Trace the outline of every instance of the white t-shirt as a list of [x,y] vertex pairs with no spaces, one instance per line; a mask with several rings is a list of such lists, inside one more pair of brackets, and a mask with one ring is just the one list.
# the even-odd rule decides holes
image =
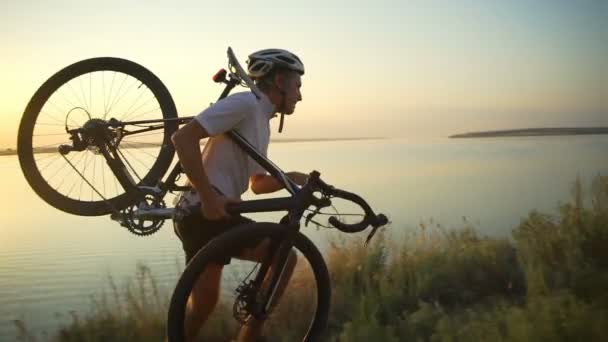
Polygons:
[[[238,198],[248,189],[250,176],[266,172],[255,160],[250,157],[224,133],[231,130],[235,130],[240,134],[262,155],[267,156],[270,133],[269,121],[274,114],[274,107],[266,95],[262,95],[259,101],[252,92],[239,92],[231,95],[219,101],[196,116],[195,120],[209,133],[210,137],[206,143],[202,152],[203,166],[211,184],[221,191],[226,196]],[[200,202],[199,195],[192,191],[183,193],[182,197],[191,204]]]

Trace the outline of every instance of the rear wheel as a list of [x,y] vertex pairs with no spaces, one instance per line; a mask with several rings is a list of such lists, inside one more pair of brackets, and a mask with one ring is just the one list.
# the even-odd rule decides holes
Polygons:
[[[330,283],[328,270],[320,252],[308,238],[298,232],[293,241],[293,249],[299,257],[292,277],[281,297],[265,320],[262,336],[268,341],[319,341],[324,331],[328,318],[330,302]],[[287,229],[284,225],[270,223],[251,223],[233,229],[215,238],[197,253],[188,264],[178,282],[171,299],[168,315],[167,334],[169,342],[185,341],[185,308],[193,286],[208,265],[218,259],[239,254],[246,244],[271,240],[280,241],[286,237]],[[224,266],[222,273],[219,302],[199,333],[200,339],[206,341],[228,341],[236,338],[242,325],[242,318],[247,316],[246,303],[237,289],[256,277],[255,263],[232,258],[231,264]]]
[[71,151],[65,156],[59,153],[60,145],[73,145],[69,131],[93,124],[103,127],[115,143],[117,159],[124,165],[123,170],[135,185],[154,186],[169,168],[175,152],[169,137],[177,128],[177,122],[156,123],[156,129],[128,135],[134,131],[150,128],[152,124],[141,124],[112,127],[107,124],[112,119],[127,122],[161,119],[173,119],[177,117],[175,105],[167,88],[153,73],[135,62],[117,58],[103,57],[80,61],[57,72],[38,89],[28,104],[21,121],[18,134],[18,154],[21,167],[26,179],[35,192],[45,201],[57,209],[73,214],[87,216],[105,215],[116,209],[122,209],[134,203],[133,194],[129,194],[117,179],[98,148],[91,144],[81,151]]

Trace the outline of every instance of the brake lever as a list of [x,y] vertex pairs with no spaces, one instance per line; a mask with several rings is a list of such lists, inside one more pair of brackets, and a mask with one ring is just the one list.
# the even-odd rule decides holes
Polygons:
[[317,208],[311,213],[309,213],[306,217],[305,223],[305,227],[307,227],[310,222],[314,216],[315,216],[320,212],[321,208]]
[[327,197],[322,197],[321,199],[317,199],[315,204],[314,204],[316,208],[313,212],[306,215],[305,226],[306,228],[314,216],[316,216],[321,210],[323,208],[327,207],[331,205],[331,200]]
[[372,225],[373,227],[372,231],[370,233],[366,239],[364,246],[366,246],[367,247],[369,243],[379,228],[387,224],[388,223],[388,219],[385,215],[381,214],[380,214],[376,216],[376,222]]

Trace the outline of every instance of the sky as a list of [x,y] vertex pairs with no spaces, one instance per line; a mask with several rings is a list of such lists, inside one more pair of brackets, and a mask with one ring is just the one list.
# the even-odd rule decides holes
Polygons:
[[243,65],[249,53],[264,48],[284,48],[298,54],[306,66],[302,89],[303,99],[292,116],[287,118],[284,134],[276,134],[277,120],[273,120],[273,137],[288,138],[375,136],[394,137],[438,137],[470,131],[531,127],[608,126],[608,1],[520,1],[438,1],[347,1],[339,2],[311,0],[297,3],[282,1],[115,1],[56,1],[3,0],[0,4],[0,147],[14,147],[20,118],[29,99],[43,82],[61,68],[85,58],[107,56],[127,58],[145,66],[158,76],[168,88],[175,102],[180,116],[195,115],[217,99],[223,88],[211,81],[211,75],[227,65],[226,50],[230,45]]

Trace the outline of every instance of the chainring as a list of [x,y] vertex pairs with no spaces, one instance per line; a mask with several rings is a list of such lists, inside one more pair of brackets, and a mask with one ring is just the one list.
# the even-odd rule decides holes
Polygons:
[[134,213],[138,210],[143,208],[148,209],[153,209],[166,208],[166,204],[160,196],[151,192],[146,194],[140,202],[129,207],[124,210],[124,218],[123,225],[132,233],[138,236],[148,236],[158,231],[162,226],[164,222],[164,219],[151,220],[135,218]]

